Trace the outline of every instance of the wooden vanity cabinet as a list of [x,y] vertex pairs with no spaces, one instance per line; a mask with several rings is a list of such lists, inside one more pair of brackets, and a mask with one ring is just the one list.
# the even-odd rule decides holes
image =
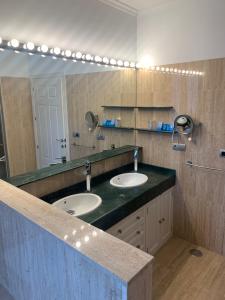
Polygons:
[[154,255],[167,241],[172,235],[173,215],[173,205],[172,188],[151,201],[145,205],[146,211],[146,224],[145,228],[146,244],[146,250],[149,254]]
[[110,234],[140,249],[147,252],[152,255],[156,253],[156,252],[161,246],[165,244],[172,234],[173,201],[172,193],[173,187],[171,189],[158,196],[158,197],[152,200],[144,206],[133,213],[106,231]]

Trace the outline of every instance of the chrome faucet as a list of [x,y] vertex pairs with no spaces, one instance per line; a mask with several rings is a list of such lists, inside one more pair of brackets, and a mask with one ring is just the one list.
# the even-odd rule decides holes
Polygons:
[[89,193],[91,190],[91,162],[87,160],[85,163],[86,177],[86,188]]
[[137,147],[134,151],[134,157],[133,155],[134,161],[134,171],[137,172],[138,170],[138,160],[139,152],[138,154],[139,151]]

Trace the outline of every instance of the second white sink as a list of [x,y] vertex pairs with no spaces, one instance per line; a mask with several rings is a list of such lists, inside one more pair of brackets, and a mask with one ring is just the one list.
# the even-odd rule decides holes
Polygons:
[[125,174],[121,174],[114,177],[110,180],[110,184],[116,187],[125,188],[133,187],[142,185],[147,182],[148,178],[146,175],[139,173],[123,173]]
[[102,202],[102,199],[98,195],[90,193],[83,193],[79,194],[75,194],[61,199],[52,204],[53,205],[65,211],[73,216],[80,216],[89,213],[99,207]]

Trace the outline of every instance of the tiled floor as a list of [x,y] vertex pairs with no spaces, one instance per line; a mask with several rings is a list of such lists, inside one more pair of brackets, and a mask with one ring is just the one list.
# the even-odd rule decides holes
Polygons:
[[198,258],[190,255],[189,250],[196,247],[195,245],[181,239],[176,238],[172,238],[157,254],[155,258],[153,281],[153,300],[214,300],[218,300],[225,299],[225,257],[218,255],[203,248],[197,247],[202,251],[203,256]]

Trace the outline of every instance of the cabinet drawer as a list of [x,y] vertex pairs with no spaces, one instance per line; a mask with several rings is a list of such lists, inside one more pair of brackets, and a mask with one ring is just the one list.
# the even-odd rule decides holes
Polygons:
[[131,238],[128,243],[141,250],[145,251],[145,235],[143,231],[139,236],[135,236],[132,240]]
[[143,207],[142,209],[140,209],[134,213],[130,215],[123,220],[118,223],[112,227],[107,231],[108,233],[119,238],[123,240],[127,240],[128,237],[132,236],[132,237],[136,235],[138,231],[142,231],[144,230],[145,220],[145,212]]
[[131,230],[125,232],[125,234],[121,235],[122,236],[118,235],[117,236],[117,237],[123,240],[128,243],[135,238],[137,238],[143,235],[144,235],[145,231],[145,225],[144,223],[140,224],[142,223],[138,224],[136,224],[136,226],[131,228]]

